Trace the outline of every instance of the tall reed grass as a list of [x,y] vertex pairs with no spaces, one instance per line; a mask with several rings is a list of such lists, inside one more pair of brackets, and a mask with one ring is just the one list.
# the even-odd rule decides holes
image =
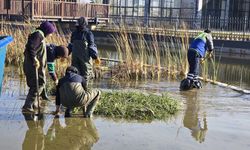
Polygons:
[[127,79],[157,79],[170,77],[174,77],[179,74],[184,75],[187,71],[187,59],[186,55],[188,48],[189,42],[189,38],[187,32],[182,32],[182,38],[168,37],[164,36],[164,32],[167,32],[168,29],[164,28],[162,30],[162,35],[157,31],[153,29],[148,33],[140,27],[135,27],[136,31],[136,34],[128,32],[126,25],[120,25],[119,31],[116,35],[112,35],[114,40],[120,62],[126,62],[119,66],[123,70],[117,70],[119,72],[117,77]]
[[[175,79],[178,75],[185,76],[188,70],[187,56],[187,52],[189,45],[190,34],[185,28],[185,24],[183,30],[179,30],[178,37],[173,36],[163,36],[169,33],[169,29],[162,27],[161,32],[159,32],[159,28],[153,28],[146,30],[138,25],[139,26],[134,26],[133,31],[136,30],[135,34],[129,32],[130,27],[124,24],[119,26],[119,32],[113,34],[114,44],[118,53],[118,58],[120,61],[114,65],[106,67],[96,67],[96,72],[100,71],[98,77],[102,77],[103,73],[100,72],[111,71],[111,78],[128,80],[133,79],[137,80],[144,79],[150,79],[173,78]],[[40,23],[25,23],[22,27],[14,24],[6,24],[2,21],[0,35],[10,35],[14,37],[14,41],[8,47],[6,59],[6,64],[16,65],[18,68],[20,76],[23,76],[22,68],[23,60],[23,54],[28,36]],[[58,24],[57,26],[58,32],[47,39],[46,38],[47,43],[53,43],[57,45],[68,45],[70,34],[65,34],[64,30]],[[215,62],[215,57],[212,61],[212,68],[206,61],[202,66],[202,75],[204,78],[208,78],[216,80],[217,78],[219,67],[219,63]],[[67,66],[70,65],[70,57],[68,60],[63,63],[57,63],[57,72],[59,76],[63,74]],[[212,78],[211,75],[211,69],[212,73]]]
[[[16,25],[15,23],[11,24],[7,24],[3,22],[1,22],[1,26],[0,35],[9,35],[13,37],[14,39],[15,40],[8,45],[8,50],[6,56],[6,65],[14,65],[18,67],[18,70],[20,77],[23,77],[23,70],[22,66],[23,66],[24,57],[23,53],[25,49],[25,45],[26,45],[29,34],[33,32],[39,25],[39,23],[32,24],[30,23],[26,23],[22,25]],[[69,38],[68,36],[64,35],[61,28],[57,27],[58,32],[50,37],[46,38],[46,40],[47,44],[52,43],[53,43],[57,45],[63,45],[67,46]],[[63,68],[68,65],[70,61],[69,60],[62,63],[60,61],[60,66],[56,67],[57,68],[57,72],[63,72]]]

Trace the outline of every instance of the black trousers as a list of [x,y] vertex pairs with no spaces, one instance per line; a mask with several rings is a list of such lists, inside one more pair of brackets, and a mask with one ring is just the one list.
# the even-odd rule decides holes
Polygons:
[[197,51],[193,49],[189,49],[188,52],[188,56],[189,70],[189,74],[191,74],[195,76],[198,76],[199,74],[199,68],[200,60],[200,56]]

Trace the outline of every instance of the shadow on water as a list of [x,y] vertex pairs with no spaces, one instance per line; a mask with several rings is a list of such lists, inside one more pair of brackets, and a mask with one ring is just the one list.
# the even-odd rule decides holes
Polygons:
[[59,118],[52,118],[52,123],[47,129],[46,134],[44,131],[46,125],[45,122],[46,121],[43,115],[40,115],[40,118],[36,119],[36,117],[32,114],[27,113],[23,113],[28,129],[27,129],[24,140],[22,146],[22,150],[64,150],[62,149],[69,150],[90,150],[93,145],[99,140],[99,136],[96,127],[91,119],[75,118],[71,118],[63,119],[64,123],[63,124]]

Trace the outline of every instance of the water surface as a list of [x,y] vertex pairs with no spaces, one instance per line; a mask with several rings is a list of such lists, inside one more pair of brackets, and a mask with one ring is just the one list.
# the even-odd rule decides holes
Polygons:
[[[103,89],[118,89],[139,90],[145,92],[149,92],[159,93],[168,92],[183,103],[183,109],[175,116],[166,121],[140,122],[136,121],[116,120],[109,119],[96,116],[92,119],[84,119],[79,115],[69,119],[65,119],[62,114],[59,118],[54,118],[54,116],[47,113],[42,115],[40,121],[34,121],[35,116],[28,114],[22,114],[21,109],[24,102],[26,91],[21,90],[19,80],[12,79],[6,82],[0,100],[0,132],[2,135],[0,138],[0,145],[1,149],[17,150],[18,149],[32,150],[36,149],[63,150],[89,149],[100,150],[106,149],[121,150],[133,149],[134,150],[170,149],[177,150],[185,150],[189,149],[196,150],[219,150],[223,149],[232,150],[238,149],[243,150],[250,150],[250,133],[249,129],[250,125],[250,95],[243,95],[232,90],[209,84],[205,84],[201,90],[195,90],[187,92],[180,92],[178,88],[180,82],[172,81],[158,81],[136,82],[121,84],[110,84],[109,80],[94,82],[93,86]],[[49,112],[55,109],[54,103],[47,103],[46,112]]]

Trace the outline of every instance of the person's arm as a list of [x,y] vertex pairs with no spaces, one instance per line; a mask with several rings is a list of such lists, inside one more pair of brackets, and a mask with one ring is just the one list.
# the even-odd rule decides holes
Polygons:
[[55,70],[55,62],[49,62],[48,60],[47,65],[49,74],[51,77],[53,81],[58,82],[58,80]]
[[92,59],[97,59],[98,57],[98,52],[97,47],[94,41],[94,36],[92,32],[90,31],[88,31],[86,37],[88,45],[89,53]]
[[75,36],[76,32],[75,30],[74,32],[72,32],[70,40],[70,43],[73,43],[74,40],[77,40],[75,39],[76,35]]
[[56,46],[57,45],[51,44],[49,45],[47,45],[47,66],[48,72],[52,79],[52,80],[56,82],[57,85],[58,80],[55,70],[55,61],[56,57],[55,59],[55,54],[54,50]]
[[67,47],[69,51],[68,55],[69,57],[72,52],[73,48],[73,44],[71,43],[69,43]]
[[29,52],[31,60],[32,60],[34,64],[36,56],[37,55],[37,51],[39,47],[42,43],[43,39],[42,35],[38,32],[34,32],[36,33],[31,34],[28,39],[28,41],[26,47]]
[[211,34],[207,34],[206,40],[207,46],[209,52],[212,52],[214,49],[213,39]]
[[67,47],[69,51],[68,57],[69,55],[70,57],[71,52],[72,54],[73,48],[73,44],[72,44],[75,39],[76,41],[76,37],[75,32],[73,32],[70,39],[70,42]]

